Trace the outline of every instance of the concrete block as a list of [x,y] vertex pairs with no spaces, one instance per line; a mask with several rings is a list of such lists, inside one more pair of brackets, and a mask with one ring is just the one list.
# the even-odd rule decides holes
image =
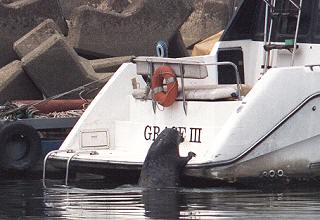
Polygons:
[[93,7],[96,7],[101,4],[101,3],[106,0],[59,0],[62,10],[62,12],[65,18],[68,19],[69,19],[71,15],[73,10],[78,7],[85,5]]
[[7,4],[13,3],[15,0],[0,0],[0,3]]
[[57,35],[62,34],[60,29],[55,23],[52,19],[47,19],[25,35],[17,41],[15,42],[13,46],[15,51],[20,58],[24,57],[26,55],[37,47],[43,42],[56,33]]
[[34,84],[25,72],[23,71],[21,61],[16,60],[0,69],[0,102],[1,104],[7,101],[16,100],[31,100],[42,99],[42,95],[41,93]]
[[108,0],[108,5],[111,10],[116,12],[119,13],[123,12],[132,2],[133,1],[127,0]]
[[96,73],[93,67],[88,59],[81,57],[80,56],[80,61],[86,72],[89,73],[89,74],[94,76]]
[[70,19],[72,13],[75,8],[82,6],[88,6],[102,10],[107,11],[114,11],[118,13],[122,12],[129,4],[129,0],[59,0],[62,10],[63,14],[66,19]]
[[10,4],[15,2],[20,0],[0,0],[0,3],[6,4]]
[[188,19],[183,25],[180,30],[185,44],[187,48],[219,32],[224,29],[228,22],[233,12],[232,8],[234,4],[233,0],[193,0],[195,4],[195,9]]
[[169,41],[175,34],[191,13],[193,9],[192,0],[136,0],[125,9],[121,14],[112,12],[106,12],[86,6],[81,6],[75,10],[71,18],[69,35],[68,38],[71,45],[81,54],[90,55],[100,57],[110,57],[124,56],[130,54],[137,56],[142,55],[155,55],[155,44],[160,40]]
[[89,66],[92,66],[95,72],[99,73],[116,72],[121,65],[126,62],[131,62],[131,60],[135,57],[133,56],[125,56],[121,57],[117,57],[101,59],[92,60],[88,60],[87,63],[91,65]]
[[[22,60],[23,64],[23,68],[33,81],[46,97],[49,97],[66,92],[98,79],[88,73],[84,66],[80,63],[80,58],[74,50],[69,46],[64,37],[57,35],[53,35],[34,50],[26,55]],[[67,98],[74,98],[78,97],[77,93],[69,96]]]
[[67,34],[67,28],[66,23],[62,15],[60,7],[57,0],[21,0],[19,1],[14,1],[9,4],[5,4],[4,2],[0,2],[0,40],[0,67],[5,65],[17,58],[17,57],[13,49],[13,43],[31,30],[46,19],[50,18],[55,21],[63,33],[63,34]]

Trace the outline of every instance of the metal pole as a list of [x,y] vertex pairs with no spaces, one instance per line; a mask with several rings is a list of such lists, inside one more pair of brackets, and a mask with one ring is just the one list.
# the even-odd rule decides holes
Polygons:
[[68,158],[66,168],[65,182],[65,186],[69,186],[68,185],[69,174],[70,164],[72,160],[73,159],[81,154],[88,153],[91,155],[95,155],[99,154],[95,151],[89,150],[83,150],[85,151],[80,151],[76,152],[70,157]]
[[187,114],[187,105],[185,92],[184,83],[184,67],[181,63],[179,66],[180,67],[181,77],[182,94],[183,96],[183,108],[186,116]]
[[46,166],[48,158],[54,154],[62,152],[73,153],[73,150],[56,150],[49,152],[45,157],[43,163],[43,174],[42,179],[43,183],[43,187],[46,188],[45,179],[46,181]]
[[[269,29],[268,44],[271,44],[271,40],[273,25],[273,16],[271,16],[270,26]],[[266,59],[265,72],[267,72],[270,62],[270,57],[271,51],[269,51],[271,50],[267,51]],[[276,0],[272,0],[271,3],[272,3],[271,8],[272,12],[274,9],[276,4]]]
[[200,65],[211,66],[209,65],[218,66],[228,65],[232,66],[235,71],[236,78],[237,84],[237,94],[236,94],[238,98],[239,102],[241,99],[241,81],[240,76],[237,65],[234,64],[234,63],[227,61],[223,62],[209,63],[202,64],[198,64]]
[[[264,44],[266,47],[267,43],[268,26],[269,5],[265,0],[264,2],[266,3],[265,12],[265,17],[264,34]],[[268,51],[264,50],[263,55],[263,73],[261,74],[264,74],[267,70],[267,52]]]
[[291,2],[297,9],[301,9],[301,3],[299,7],[293,0],[289,0],[289,2]]
[[[273,18],[271,15],[271,20],[269,29],[268,44],[270,44],[271,40],[273,25]],[[276,0],[272,0],[272,12],[274,9],[276,4]]]
[[292,66],[294,65],[294,61],[295,55],[297,48],[297,42],[298,34],[299,30],[300,22],[302,7],[303,0],[300,0],[300,3],[299,7],[297,7],[299,10],[297,21],[296,30],[295,32],[294,45],[292,53],[291,67]]
[[[152,89],[151,90],[151,85],[147,85],[150,87],[151,94],[152,104],[153,111],[155,115],[156,111],[156,105],[157,105],[155,100],[154,97],[154,93]],[[147,59],[149,74],[151,79],[152,79],[153,74],[154,70],[153,64],[150,60],[150,63]]]
[[267,5],[272,8],[272,4],[267,1],[269,0],[263,0],[266,4]]

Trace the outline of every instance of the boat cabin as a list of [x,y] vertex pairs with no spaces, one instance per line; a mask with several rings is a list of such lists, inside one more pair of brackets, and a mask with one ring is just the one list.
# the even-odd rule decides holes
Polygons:
[[[242,83],[253,86],[260,77],[269,69],[275,67],[297,66],[319,64],[320,46],[320,0],[243,0],[232,20],[229,24],[220,40],[210,54],[216,56],[217,61],[230,61],[236,64],[238,67]],[[220,66],[218,71],[219,77],[219,84],[223,84],[236,83],[235,78],[230,67],[224,66]]]

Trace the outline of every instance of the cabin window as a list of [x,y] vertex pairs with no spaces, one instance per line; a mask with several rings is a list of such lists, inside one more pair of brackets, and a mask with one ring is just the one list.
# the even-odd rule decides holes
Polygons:
[[[289,35],[295,34],[297,22],[298,14],[298,10],[290,1],[286,0],[278,0],[276,4],[276,13],[279,13],[279,17],[280,21],[279,29],[279,33],[284,35],[291,34]],[[307,34],[310,28],[311,20],[312,2],[313,1],[303,1],[302,11],[301,16],[300,23],[299,34]],[[298,5],[300,1],[298,0],[293,1]]]
[[[264,2],[262,0],[259,5],[258,3],[257,5],[255,18],[254,27],[254,33],[255,37],[263,37],[264,33],[265,15],[265,7],[266,7]],[[270,24],[270,22],[267,23]]]
[[[260,10],[261,6],[263,9],[263,1],[251,0],[245,0],[247,1],[243,1],[243,2],[239,8],[237,13],[233,20],[229,25],[223,35],[221,39],[225,41],[226,40],[252,39],[252,34],[254,33],[254,29],[257,28],[255,23],[256,23],[258,17],[260,17]],[[260,29],[260,30],[263,35],[263,29]]]
[[319,37],[320,31],[320,1],[318,2],[317,11],[317,16],[316,29],[316,33]]
[[[264,41],[265,8],[266,4],[263,0],[244,0],[237,14],[226,30],[221,40],[226,41],[231,40],[252,39],[258,41]],[[270,25],[271,21],[270,17],[273,16],[273,21],[271,39],[272,42],[283,42],[288,39],[293,39],[296,29],[298,14],[298,9],[288,0],[276,0],[276,2],[274,14],[268,14],[269,19],[267,24]],[[298,43],[311,42],[316,31],[312,31],[310,30],[316,27],[312,24],[317,22],[317,32],[320,37],[320,0],[303,0],[302,10],[299,29]],[[300,5],[300,0],[293,0],[296,4]],[[318,11],[319,15],[315,17],[316,8]]]

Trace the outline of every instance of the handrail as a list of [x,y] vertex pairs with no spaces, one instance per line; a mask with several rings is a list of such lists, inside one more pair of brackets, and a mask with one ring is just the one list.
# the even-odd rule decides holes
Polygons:
[[77,151],[71,155],[72,156],[68,158],[66,166],[65,182],[65,186],[68,186],[69,172],[70,164],[72,160],[73,159],[81,154],[85,153],[89,153],[91,155],[97,155],[97,152],[93,150],[85,150],[81,151]]
[[[228,61],[216,62],[210,63],[206,63],[203,61],[194,60],[190,60],[167,58],[160,58],[164,60],[160,61],[153,61],[151,56],[149,60],[148,57],[143,57],[145,60],[145,62],[152,63],[174,64],[181,65],[190,65],[209,66],[211,65],[216,66],[220,66],[227,65],[232,66],[235,72],[236,79],[237,83],[237,94],[238,100],[241,100],[241,86],[240,88],[241,81],[239,71],[237,65],[232,62]],[[148,74],[152,74],[152,72]],[[158,58],[160,57],[155,57]]]
[[239,71],[237,65],[232,62],[228,61],[224,61],[222,62],[207,63],[201,64],[199,65],[211,66],[209,65],[220,66],[229,65],[233,67],[234,68],[237,84],[237,94],[236,94],[238,98],[238,100],[241,100],[241,85],[240,87],[241,81]]
[[50,151],[49,154],[48,152],[43,161],[43,173],[42,178],[43,188],[46,188],[45,179],[46,181],[46,166],[48,158],[54,154],[62,152],[65,152],[70,153],[74,151],[71,150],[52,150],[54,151]]
[[[295,56],[296,52],[298,48],[297,42],[298,38],[298,34],[300,25],[301,16],[301,12],[303,1],[304,0],[300,0],[299,4],[296,3],[292,0],[288,0],[298,11],[298,15],[296,23],[296,27],[294,36],[294,40],[292,54],[290,66],[294,66]],[[266,45],[267,26],[268,22],[268,9],[271,8],[272,12],[275,8],[276,4],[276,0],[262,0],[264,1],[266,5],[265,17],[264,42],[265,47]],[[264,62],[263,69],[263,73],[261,74],[265,74],[267,72],[269,64],[270,60],[269,62],[270,51],[265,51],[264,53],[263,62]],[[271,42],[271,37],[273,25],[273,17],[271,16],[270,26],[269,31],[269,35],[268,44],[272,43]]]

